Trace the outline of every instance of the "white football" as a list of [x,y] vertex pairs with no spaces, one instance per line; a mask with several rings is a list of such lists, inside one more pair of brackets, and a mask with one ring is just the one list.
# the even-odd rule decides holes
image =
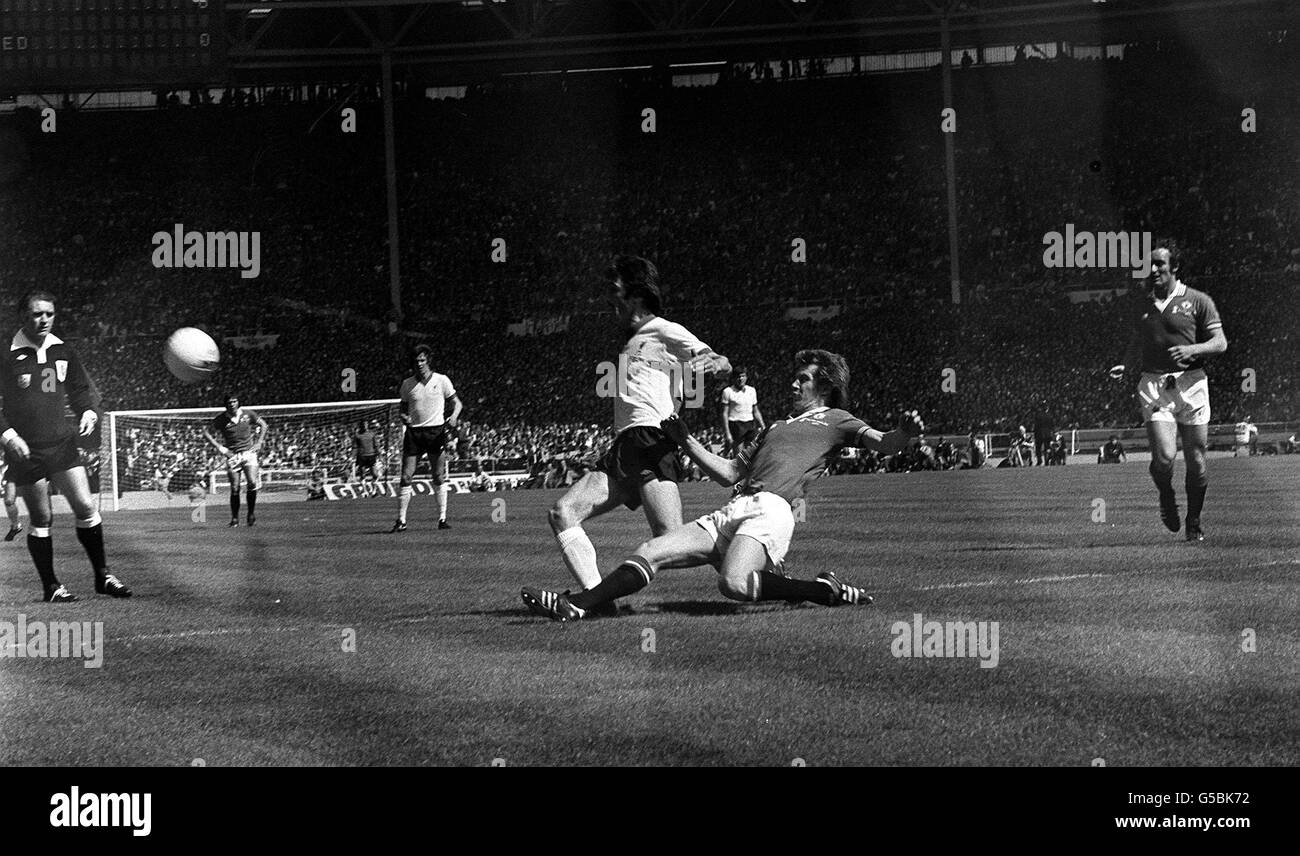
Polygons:
[[191,327],[184,327],[173,332],[166,342],[163,352],[164,361],[170,372],[180,380],[191,383],[210,379],[219,368],[220,354],[216,342],[204,331]]

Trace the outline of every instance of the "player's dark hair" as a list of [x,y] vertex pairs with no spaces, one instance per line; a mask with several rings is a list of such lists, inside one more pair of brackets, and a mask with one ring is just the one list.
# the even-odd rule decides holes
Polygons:
[[660,313],[661,303],[661,292],[657,267],[649,260],[638,256],[620,255],[615,258],[607,269],[606,274],[610,281],[621,280],[626,298],[640,297],[648,310],[656,314]]
[[812,349],[799,351],[795,357],[795,367],[796,371],[806,365],[815,365],[814,380],[818,389],[824,396],[827,406],[834,408],[842,408],[847,406],[850,377],[850,373],[846,362],[842,356],[825,350]]
[[433,351],[432,347],[426,344],[420,344],[415,347],[412,354],[411,361],[413,366],[417,362],[420,355],[424,355],[429,363],[430,368],[432,368],[433,362]]
[[1170,256],[1169,263],[1170,272],[1180,270],[1183,254],[1181,249],[1173,238],[1159,238],[1152,241],[1152,252],[1162,248],[1168,250]]
[[730,377],[733,380],[739,379],[743,375],[748,375],[748,370],[746,366],[733,366]]
[[25,319],[30,307],[31,303],[35,301],[48,301],[52,303],[56,303],[56,297],[51,293],[44,290],[32,290],[23,295],[15,305],[16,313],[19,317]]

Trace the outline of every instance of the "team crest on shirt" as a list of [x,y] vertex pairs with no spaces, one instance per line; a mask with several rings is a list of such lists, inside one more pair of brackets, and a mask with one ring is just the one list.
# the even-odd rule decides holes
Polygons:
[[28,373],[19,375],[17,379],[18,385],[20,389],[27,389],[30,385],[32,375]]
[[64,360],[56,360],[55,363],[57,380],[61,383],[66,380],[68,361]]

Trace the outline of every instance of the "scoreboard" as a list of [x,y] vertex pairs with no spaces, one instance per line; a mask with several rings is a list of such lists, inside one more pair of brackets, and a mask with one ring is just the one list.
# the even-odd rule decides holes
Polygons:
[[219,81],[224,66],[225,42],[221,27],[221,0],[0,0],[0,91],[46,91],[50,88],[80,88],[132,86],[176,86]]

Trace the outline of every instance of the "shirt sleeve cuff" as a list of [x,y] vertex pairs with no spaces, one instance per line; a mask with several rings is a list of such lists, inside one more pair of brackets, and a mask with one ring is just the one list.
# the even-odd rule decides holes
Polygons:
[[18,436],[16,429],[10,428],[0,434],[0,441],[7,445],[9,443]]

